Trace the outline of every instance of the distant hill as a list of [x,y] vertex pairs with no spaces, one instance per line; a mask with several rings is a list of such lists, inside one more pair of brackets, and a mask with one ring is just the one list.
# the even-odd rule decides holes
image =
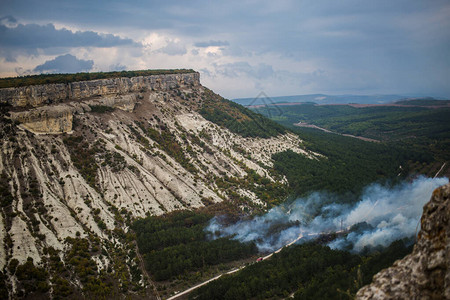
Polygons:
[[413,99],[406,99],[394,102],[398,105],[402,105],[425,106],[450,106],[450,100],[437,100],[433,98],[417,98]]
[[431,97],[411,98],[410,96],[400,95],[334,95],[318,94],[300,95],[286,96],[270,97],[262,93],[260,96],[253,98],[240,98],[231,100],[244,106],[263,105],[267,105],[281,103],[294,103],[313,102],[319,104],[345,104],[349,103],[368,104],[382,104],[391,103],[396,101],[421,100],[437,100]]

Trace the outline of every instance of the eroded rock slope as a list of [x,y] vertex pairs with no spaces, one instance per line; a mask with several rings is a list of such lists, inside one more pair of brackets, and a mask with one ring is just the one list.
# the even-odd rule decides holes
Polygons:
[[[65,96],[66,89],[51,87],[62,93],[54,105],[44,104],[42,93],[33,98],[36,88],[4,91],[14,99],[1,107],[0,185],[1,191],[0,239],[4,242],[0,248],[0,280],[4,281],[8,297],[40,296],[57,298],[102,297],[106,295],[120,298],[130,294],[136,297],[152,297],[152,290],[140,270],[133,237],[128,227],[132,220],[150,215],[159,215],[178,209],[192,209],[226,200],[245,209],[263,208],[272,202],[282,200],[272,196],[271,190],[284,190],[287,181],[273,170],[271,154],[289,149],[314,159],[315,154],[307,151],[297,136],[287,133],[265,137],[244,137],[204,118],[200,112],[205,102],[213,106],[216,95],[200,85],[196,73],[183,76],[146,80],[115,80],[96,88],[95,82],[83,84],[96,92],[84,94],[71,89],[75,96]],[[23,107],[25,102],[35,107]],[[25,269],[34,275],[24,275]]]

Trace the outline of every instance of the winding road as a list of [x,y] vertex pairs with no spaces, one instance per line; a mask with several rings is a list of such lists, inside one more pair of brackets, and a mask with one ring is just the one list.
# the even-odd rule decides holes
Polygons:
[[299,127],[304,127],[317,129],[325,132],[339,135],[344,136],[350,137],[362,140],[364,141],[373,142],[379,143],[380,141],[378,140],[360,136],[357,136],[349,134],[340,133],[332,131],[329,130],[315,125],[304,123],[306,122],[297,122],[299,123],[295,123],[292,125]]

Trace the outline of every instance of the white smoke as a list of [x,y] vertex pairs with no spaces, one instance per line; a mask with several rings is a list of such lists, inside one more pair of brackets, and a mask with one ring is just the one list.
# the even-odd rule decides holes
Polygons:
[[289,204],[276,207],[272,209],[264,215],[255,217],[249,220],[244,220],[228,226],[222,225],[220,217],[213,218],[206,229],[212,238],[225,237],[231,237],[242,242],[255,242],[261,252],[270,252],[280,248],[294,240],[301,234],[306,237],[324,233],[338,232],[342,228],[348,228],[359,223],[359,227],[348,234],[329,243],[330,248],[348,249],[354,251],[360,251],[366,247],[386,246],[398,239],[414,236],[418,228],[420,218],[424,204],[428,202],[434,189],[449,182],[447,178],[430,178],[420,177],[410,182],[401,184],[391,188],[375,184],[368,186],[364,191],[359,202],[353,205],[345,205],[332,203],[335,196],[325,193],[316,192],[305,198],[300,198]]

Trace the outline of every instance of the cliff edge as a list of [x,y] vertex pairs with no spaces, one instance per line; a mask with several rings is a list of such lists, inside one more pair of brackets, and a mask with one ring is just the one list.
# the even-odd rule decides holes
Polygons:
[[449,242],[450,232],[450,226],[449,222],[450,214],[450,183],[435,190],[430,201],[425,205],[421,221],[421,229],[419,233],[417,242],[411,254],[402,259],[395,262],[393,266],[380,272],[374,276],[372,283],[360,289],[356,295],[356,299],[450,299],[450,274],[449,270],[450,264],[450,246]]
[[0,104],[8,104],[17,107],[36,107],[63,102],[69,100],[76,100],[85,99],[91,97],[134,93],[154,89],[167,90],[179,87],[180,85],[197,86],[200,84],[200,76],[198,72],[188,72],[190,73],[167,74],[143,76],[139,76],[130,78],[125,77],[91,80],[66,83],[58,83],[6,88],[0,89]]

